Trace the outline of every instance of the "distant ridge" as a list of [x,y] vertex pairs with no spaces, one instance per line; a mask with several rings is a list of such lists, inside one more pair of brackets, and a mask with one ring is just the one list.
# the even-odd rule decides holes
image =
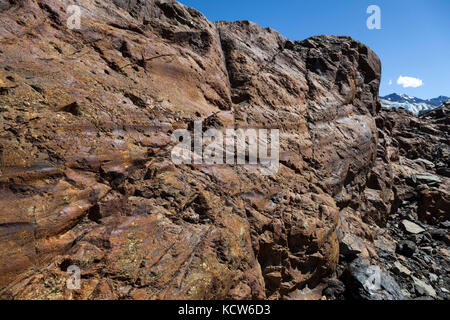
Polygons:
[[440,96],[436,98],[426,100],[419,98],[402,94],[395,93],[382,97],[381,98],[381,103],[383,107],[388,108],[403,108],[407,110],[416,114],[422,113],[431,110],[440,106],[446,101],[450,100],[450,97],[444,96]]

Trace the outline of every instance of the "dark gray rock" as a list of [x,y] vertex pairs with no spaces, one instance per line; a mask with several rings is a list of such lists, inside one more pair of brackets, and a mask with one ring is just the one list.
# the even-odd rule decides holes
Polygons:
[[413,242],[409,240],[403,240],[398,243],[396,248],[396,252],[407,257],[410,257],[416,252],[417,248],[416,244]]
[[430,173],[426,172],[427,173],[423,173],[412,175],[411,179],[416,185],[420,185],[424,184],[430,186],[438,186],[440,185],[442,181],[440,177]]
[[328,287],[323,290],[323,295],[325,295],[326,296],[328,300],[344,300],[345,298],[344,294],[345,292],[345,286],[343,282],[338,279],[333,278],[328,281]]
[[362,251],[361,247],[358,241],[357,237],[354,236],[350,234],[345,234],[345,235],[342,240],[341,238],[339,245],[340,249],[340,254],[344,256],[344,257],[347,261],[351,261],[355,259]]
[[394,278],[382,270],[377,266],[365,264],[361,259],[355,259],[348,267],[343,276],[343,278],[346,288],[346,298],[360,300],[406,300],[407,298],[403,294],[400,287],[397,283]]

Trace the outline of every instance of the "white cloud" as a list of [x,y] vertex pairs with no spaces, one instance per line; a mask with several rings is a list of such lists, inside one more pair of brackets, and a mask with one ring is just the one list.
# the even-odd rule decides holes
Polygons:
[[404,76],[400,76],[397,81],[398,86],[399,85],[402,85],[404,89],[405,88],[411,87],[415,88],[419,87],[423,85],[423,81],[420,79],[412,77]]
[[390,87],[393,83],[393,81],[391,80],[389,80],[389,85]]

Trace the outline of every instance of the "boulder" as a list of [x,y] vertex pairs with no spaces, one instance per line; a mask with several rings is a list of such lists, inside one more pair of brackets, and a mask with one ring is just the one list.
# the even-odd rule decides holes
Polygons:
[[438,186],[440,185],[442,181],[440,177],[436,175],[429,173],[422,173],[418,174],[415,174],[411,176],[412,181],[417,185],[422,185],[424,184],[430,186]]
[[411,241],[407,240],[403,240],[403,241],[398,242],[396,248],[396,252],[402,255],[407,257],[411,257],[417,250],[417,247],[415,243]]
[[340,247],[340,254],[344,255],[345,256],[349,256],[350,258],[354,258],[363,251],[361,247],[361,243],[356,237],[351,235],[351,234],[346,233],[344,236],[340,241],[339,245]]
[[347,298],[359,300],[404,300],[406,299],[402,293],[401,289],[395,280],[388,274],[377,266],[373,265],[368,265],[364,263],[359,259],[355,259],[348,267],[344,276],[346,289]]

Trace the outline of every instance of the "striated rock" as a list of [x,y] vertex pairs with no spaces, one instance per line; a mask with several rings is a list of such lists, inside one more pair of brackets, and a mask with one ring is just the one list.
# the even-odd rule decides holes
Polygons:
[[[197,11],[170,0],[134,1],[83,1],[81,30],[68,30],[66,4],[52,0],[29,0],[0,10],[1,58],[0,80],[7,85],[0,96],[0,124],[2,135],[0,142],[1,187],[0,206],[0,293],[3,298],[26,299],[245,299],[321,297],[323,286],[336,270],[339,253],[337,233],[340,211],[355,210],[355,220],[348,214],[343,227],[364,235],[363,241],[371,242],[370,230],[362,220],[368,198],[375,209],[393,195],[375,188],[377,200],[362,190],[377,153],[377,131],[374,117],[380,109],[378,94],[381,68],[379,59],[368,47],[348,37],[324,36],[291,42],[275,31],[246,21],[211,23]],[[222,130],[229,128],[280,128],[281,162],[279,173],[268,178],[251,166],[174,165],[170,160],[172,131],[181,128],[191,128],[194,120],[204,120],[204,125]],[[79,266],[83,278],[80,290],[67,290],[65,283],[70,265]],[[373,208],[369,216],[382,221]]]
[[400,275],[405,276],[409,276],[411,275],[411,271],[400,263],[401,262],[396,261],[394,264],[393,269],[394,272]]
[[[435,168],[435,164],[432,162],[428,160],[419,158],[419,159],[414,160],[414,162],[423,165],[426,169],[430,169]],[[439,180],[439,184],[441,182],[439,178],[437,177],[433,177],[437,180]],[[417,176],[416,177],[417,179]]]
[[[378,254],[376,243],[389,243],[393,256],[396,240],[404,234],[388,235],[382,228],[389,227],[390,217],[403,209],[406,200],[414,207],[403,219],[437,224],[448,219],[448,123],[447,107],[415,118],[405,111],[381,111],[378,94],[381,72],[379,57],[366,46],[348,37],[322,36],[292,42],[274,30],[246,21],[212,23],[197,11],[172,0],[124,1],[84,0],[81,30],[66,28],[68,1],[28,0],[0,6],[0,176],[0,297],[7,299],[311,299],[354,297],[368,299],[402,299],[401,291],[383,270],[380,288],[367,287],[365,280],[383,255]],[[254,166],[190,164],[175,165],[171,160],[172,134],[176,129],[192,129],[194,121],[203,121],[204,129],[257,128],[280,129],[280,167],[277,173],[266,177]],[[82,288],[70,291],[66,284],[71,266],[80,267]],[[343,263],[352,262],[345,286],[334,278],[341,276],[340,255],[349,257]],[[398,252],[410,258],[417,249],[416,243],[400,243]],[[413,241],[428,241],[423,231]]]
[[344,300],[345,298],[344,294],[345,292],[345,286],[343,282],[337,279],[333,278],[328,281],[328,285],[326,289],[324,289],[323,293],[327,298],[329,300]]
[[431,186],[438,186],[441,184],[442,180],[437,176],[430,173],[423,173],[421,174],[413,174],[411,178],[413,182],[417,185],[423,185],[423,184]]

